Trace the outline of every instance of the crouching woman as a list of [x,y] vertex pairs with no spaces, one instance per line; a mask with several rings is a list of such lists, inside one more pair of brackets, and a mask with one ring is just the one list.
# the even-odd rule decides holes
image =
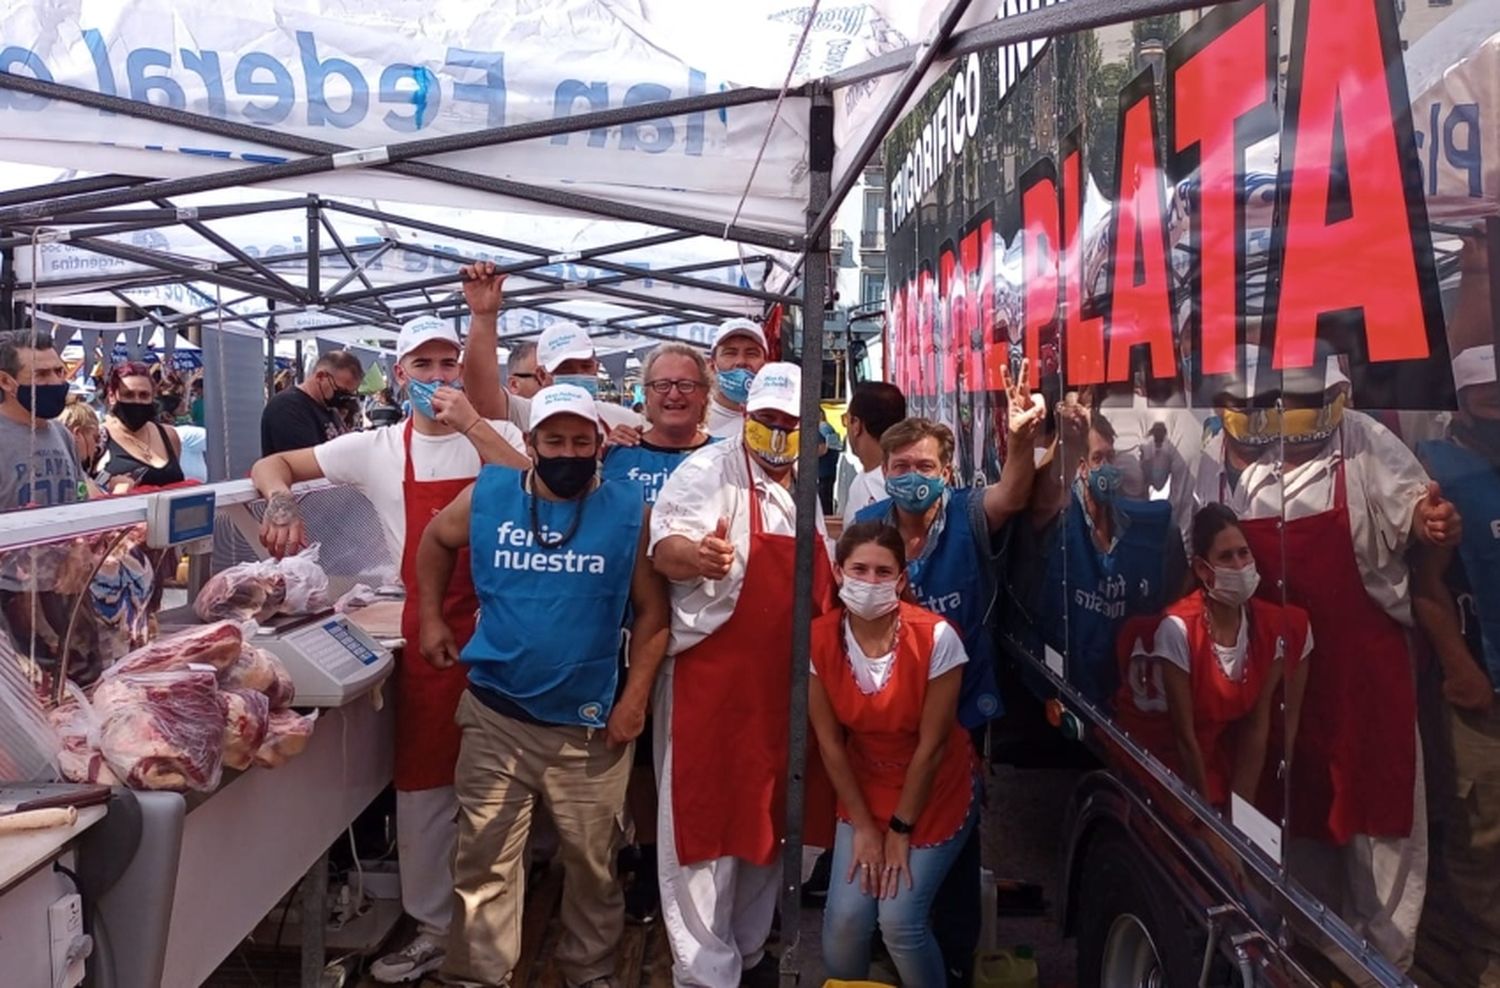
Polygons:
[[862,522],[845,530],[837,545],[835,575],[842,604],[814,621],[809,708],[822,759],[839,797],[839,816],[822,941],[826,975],[839,980],[864,980],[868,975],[872,937],[877,926],[905,987],[942,988],[946,982],[943,958],[928,921],[933,899],[978,818],[976,763],[969,736],[956,722],[962,666],[968,659],[956,630],[935,614],[904,601],[907,580],[904,543],[894,527]]

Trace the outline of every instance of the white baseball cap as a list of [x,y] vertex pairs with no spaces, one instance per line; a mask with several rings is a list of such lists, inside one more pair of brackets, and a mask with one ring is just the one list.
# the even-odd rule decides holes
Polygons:
[[750,387],[746,408],[747,413],[768,409],[800,417],[801,371],[799,365],[783,362],[773,362],[765,365],[756,375]]
[[565,361],[576,359],[586,360],[595,358],[595,350],[588,333],[583,327],[571,322],[560,322],[552,325],[542,332],[537,342],[537,361],[550,375]]
[[429,342],[436,340],[446,342],[461,350],[462,344],[457,331],[451,323],[434,316],[427,315],[415,318],[403,324],[398,337],[396,352],[397,361],[405,357],[408,353]]
[[585,419],[595,424],[596,428],[600,425],[596,402],[588,392],[578,386],[569,384],[559,384],[546,387],[537,392],[531,400],[529,424],[529,430],[534,430],[548,419],[558,415],[574,415]]
[[761,325],[747,318],[735,318],[726,321],[720,325],[715,334],[713,346],[715,348],[726,339],[736,335],[749,336],[758,342],[763,349],[768,349],[767,339]]

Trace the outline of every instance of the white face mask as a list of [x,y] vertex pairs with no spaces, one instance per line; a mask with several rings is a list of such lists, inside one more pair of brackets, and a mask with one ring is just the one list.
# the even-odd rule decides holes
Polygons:
[[874,620],[895,610],[899,604],[898,580],[875,583],[867,582],[846,575],[840,588],[840,599],[851,613],[866,620]]
[[1214,584],[1207,594],[1213,599],[1229,606],[1237,607],[1242,605],[1253,596],[1261,579],[1254,563],[1243,568],[1221,567],[1213,567]]

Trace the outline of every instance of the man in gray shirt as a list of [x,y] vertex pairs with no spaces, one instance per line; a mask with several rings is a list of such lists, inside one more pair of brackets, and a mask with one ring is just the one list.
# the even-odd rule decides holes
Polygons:
[[71,434],[56,420],[66,404],[68,389],[65,366],[47,335],[25,330],[0,335],[0,511],[64,504],[86,499],[91,489],[79,464]]

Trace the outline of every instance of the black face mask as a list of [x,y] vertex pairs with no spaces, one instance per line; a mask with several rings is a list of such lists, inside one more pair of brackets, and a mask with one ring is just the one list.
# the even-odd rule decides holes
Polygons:
[[67,383],[49,385],[19,385],[15,398],[18,405],[39,419],[55,419],[61,414],[66,405],[69,387]]
[[161,413],[168,415],[176,415],[182,404],[182,396],[175,394],[160,395],[156,400],[157,406]]
[[111,409],[111,414],[133,432],[138,431],[155,418],[156,414],[156,403],[116,402]]
[[586,490],[596,475],[599,463],[595,456],[566,456],[544,457],[537,455],[535,468],[538,475],[552,492],[563,499],[573,499]]

